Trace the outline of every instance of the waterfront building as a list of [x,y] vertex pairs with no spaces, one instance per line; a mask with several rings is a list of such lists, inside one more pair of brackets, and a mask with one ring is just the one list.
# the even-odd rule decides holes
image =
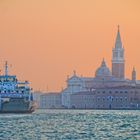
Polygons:
[[62,102],[61,95],[62,94],[55,92],[51,92],[49,93],[45,93],[40,96],[40,108],[45,109],[51,109],[51,108],[55,109],[62,108],[62,104],[61,100]]
[[[136,71],[133,67],[132,75],[132,79],[129,79],[125,78],[125,65],[124,48],[123,48],[121,39],[119,25],[118,28],[115,44],[114,47],[112,51],[112,71],[109,69],[105,61],[105,59],[102,60],[101,65],[97,69],[95,73],[95,77],[82,77],[77,75],[75,71],[74,71],[73,75],[69,78],[67,78],[67,85],[65,89],[61,91],[62,97],[62,105],[66,108],[93,108],[109,108],[109,104],[105,104],[102,102],[93,102],[91,98],[95,98],[94,93],[98,94],[95,92],[103,89],[105,93],[106,94],[100,94],[100,96],[104,96],[101,98],[105,98],[105,100],[110,97],[112,98],[112,96],[107,94],[109,93],[108,89],[115,90],[120,88],[127,91],[129,94],[125,96],[130,99],[129,97],[133,95],[135,99],[135,94],[131,94],[128,90],[129,90],[133,87],[135,87],[134,91],[136,88],[139,95],[139,88],[140,82],[136,80]],[[111,108],[115,108],[119,109],[119,107],[123,109],[124,105],[121,106],[121,105],[120,102],[115,102],[115,104],[120,104],[119,106],[113,104],[113,107],[111,103],[110,109]],[[119,91],[118,91],[117,98],[125,97],[123,92]],[[131,101],[132,100],[127,100],[127,102],[129,102],[127,106],[129,109]],[[115,91],[110,91],[113,92]],[[139,107],[139,102],[138,105]]]
[[41,95],[44,93],[40,91],[34,91],[33,93],[33,97],[37,105],[37,108],[41,108]]
[[75,93],[71,95],[70,100],[71,104],[70,108],[83,109],[120,109],[140,109],[140,86],[118,86],[118,87],[100,88],[92,91],[82,92]]

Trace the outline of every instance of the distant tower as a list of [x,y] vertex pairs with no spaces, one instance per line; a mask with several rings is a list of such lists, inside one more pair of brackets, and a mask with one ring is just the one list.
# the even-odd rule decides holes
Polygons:
[[135,68],[133,68],[132,75],[132,82],[134,82],[135,84],[136,80],[136,72]]
[[124,47],[123,49],[120,35],[120,30],[118,25],[118,30],[116,39],[115,46],[112,51],[113,55],[112,53],[112,75],[117,78],[125,78],[125,68],[124,53]]

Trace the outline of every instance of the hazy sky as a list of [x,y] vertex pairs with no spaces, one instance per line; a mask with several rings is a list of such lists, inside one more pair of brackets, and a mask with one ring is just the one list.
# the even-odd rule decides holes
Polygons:
[[111,69],[111,57],[117,30],[117,25],[119,24],[123,44],[125,49],[126,71],[126,77],[131,78],[132,67],[135,66],[137,71],[137,78],[140,79],[140,6],[140,0],[0,0],[0,66],[2,70],[6,59],[12,66],[9,70],[11,74],[16,74],[20,80],[28,80],[31,82],[31,86],[36,90],[40,89],[43,90],[58,91],[63,87],[65,87],[65,83],[67,76],[72,74],[74,69],[80,75],[93,77],[98,66],[99,67],[103,57],[104,57],[108,65]]

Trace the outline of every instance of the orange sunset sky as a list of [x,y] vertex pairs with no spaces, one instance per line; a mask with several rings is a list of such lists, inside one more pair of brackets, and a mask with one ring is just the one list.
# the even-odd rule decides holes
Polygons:
[[126,71],[126,77],[131,78],[131,72],[134,65],[137,71],[137,79],[140,79],[140,0],[0,0],[0,67],[3,73],[3,66],[6,59],[12,65],[9,69],[10,74],[16,74],[19,80],[29,80],[34,90],[39,90],[60,91],[62,87],[65,87],[65,83],[67,76],[72,74],[75,69],[79,75],[94,77],[95,71],[99,66],[104,56],[108,66],[111,68],[111,62],[112,48],[114,46],[118,23],[120,26],[120,30],[123,44],[125,49]]

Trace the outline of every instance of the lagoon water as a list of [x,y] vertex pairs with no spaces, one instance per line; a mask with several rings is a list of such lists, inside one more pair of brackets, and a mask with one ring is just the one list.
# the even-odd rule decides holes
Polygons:
[[140,140],[140,111],[124,111],[116,110],[118,111],[112,110],[58,110],[38,110],[32,114],[0,114],[0,140],[130,140]]

